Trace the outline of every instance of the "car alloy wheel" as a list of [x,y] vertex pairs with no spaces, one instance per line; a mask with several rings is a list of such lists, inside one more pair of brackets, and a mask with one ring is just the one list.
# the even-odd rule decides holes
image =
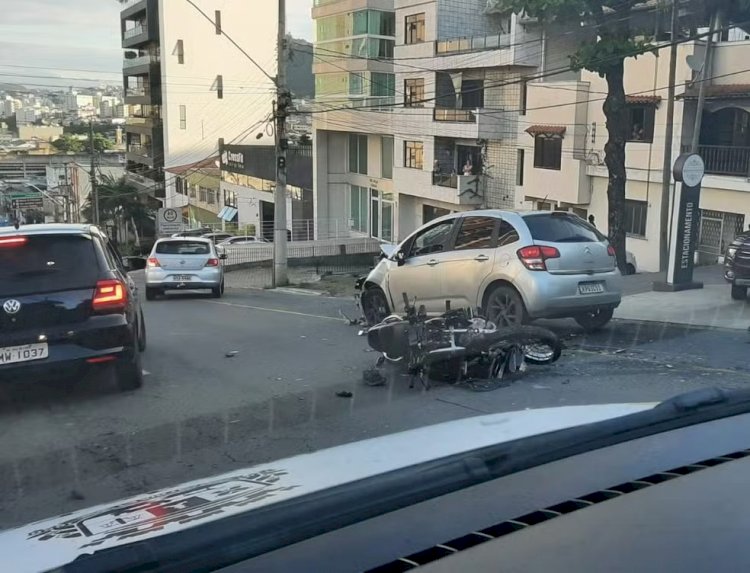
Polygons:
[[506,286],[499,286],[492,291],[487,300],[486,308],[487,318],[494,323],[498,327],[506,327],[519,326],[524,322],[525,310],[522,299],[514,289]]

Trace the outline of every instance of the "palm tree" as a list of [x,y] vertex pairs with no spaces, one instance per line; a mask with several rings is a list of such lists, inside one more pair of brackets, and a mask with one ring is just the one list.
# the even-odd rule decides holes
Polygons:
[[[131,225],[136,237],[153,236],[155,228],[154,215],[154,208],[148,195],[138,193],[138,189],[128,182],[125,177],[118,178],[108,175],[103,175],[98,186],[99,208],[99,220],[102,225],[109,225],[115,228],[119,242],[127,242]],[[82,216],[88,221],[93,221],[93,198],[90,193],[82,210]]]

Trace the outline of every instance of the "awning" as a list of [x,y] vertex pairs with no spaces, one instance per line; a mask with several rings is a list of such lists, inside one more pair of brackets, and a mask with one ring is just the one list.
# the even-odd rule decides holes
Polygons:
[[225,206],[218,214],[219,219],[230,222],[234,219],[238,212],[236,208],[228,206]]
[[[746,98],[750,98],[750,84],[726,84],[724,85],[712,85],[706,86],[705,93],[706,99],[723,99]],[[695,85],[686,90],[684,93],[677,96],[678,99],[697,99],[699,95],[699,85]]]
[[566,130],[566,126],[556,125],[533,125],[528,128],[525,131],[531,135],[553,135],[562,136]]

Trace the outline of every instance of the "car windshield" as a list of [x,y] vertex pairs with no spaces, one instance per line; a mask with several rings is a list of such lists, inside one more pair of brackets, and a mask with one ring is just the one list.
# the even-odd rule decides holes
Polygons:
[[573,215],[553,213],[555,214],[536,214],[525,217],[524,221],[528,227],[532,237],[535,240],[549,242],[591,242],[606,241],[606,238],[591,225],[583,220]]
[[[0,18],[0,493],[0,571],[56,571],[107,558],[116,546],[130,546],[134,561],[103,566],[106,570],[210,571],[198,543],[192,563],[179,567],[160,555],[187,531],[223,552],[228,532],[255,548],[288,544],[303,527],[347,527],[367,511],[370,520],[405,491],[423,495],[435,522],[469,523],[438,507],[435,491],[520,467],[506,457],[472,465],[451,457],[513,439],[546,446],[551,432],[625,414],[690,391],[745,388],[750,375],[750,0],[74,0],[3,0]],[[267,570],[402,571],[455,547],[399,530],[413,554],[390,568],[364,560],[396,549],[374,534],[355,565],[345,557],[325,568],[302,559],[309,546],[294,539],[300,562]],[[550,499],[517,515],[549,517],[585,503],[591,471],[581,471],[577,494],[564,498],[552,473],[543,482]],[[376,474],[391,492],[342,494],[347,482],[365,483]],[[510,532],[510,526],[490,511],[475,516],[478,531]],[[434,463],[416,486],[402,482],[399,471],[419,462]],[[251,514],[254,532],[236,531],[234,515]],[[666,409],[682,420],[696,401],[688,399]],[[457,530],[451,537],[462,548],[483,537]],[[334,510],[306,497],[326,490]],[[327,547],[362,547],[350,540]],[[579,451],[597,445],[581,437]],[[8,553],[30,561],[8,563]],[[279,507],[295,515],[278,519]]]
[[175,255],[203,255],[210,254],[210,247],[208,243],[201,241],[165,241],[157,243],[155,250],[156,254]]
[[96,283],[99,271],[98,263],[91,239],[83,236],[72,236],[50,235],[31,237],[19,236],[20,242],[3,244],[3,238],[0,234],[0,297],[16,296],[45,291],[53,287],[62,290],[81,288],[93,288]]

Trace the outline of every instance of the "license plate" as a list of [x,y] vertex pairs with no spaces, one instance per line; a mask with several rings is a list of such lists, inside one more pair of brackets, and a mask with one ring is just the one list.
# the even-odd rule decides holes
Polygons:
[[605,289],[604,288],[604,284],[601,282],[589,282],[585,283],[579,283],[578,288],[580,294],[588,294],[603,293]]
[[174,280],[179,281],[188,281],[192,280],[192,275],[174,275]]
[[31,361],[43,359],[48,357],[48,343],[38,343],[25,345],[0,348],[0,365]]

